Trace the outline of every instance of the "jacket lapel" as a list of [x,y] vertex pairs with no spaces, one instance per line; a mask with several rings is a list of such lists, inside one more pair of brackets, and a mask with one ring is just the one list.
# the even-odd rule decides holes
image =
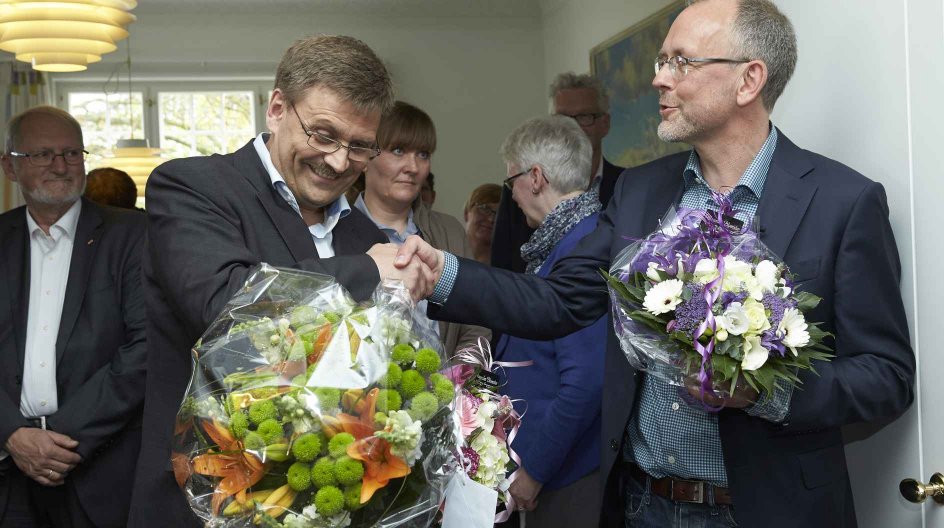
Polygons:
[[298,213],[281,197],[271,183],[271,179],[256,151],[253,140],[236,152],[236,167],[250,182],[256,191],[257,197],[281,236],[296,262],[318,256],[316,249],[307,225]]
[[375,243],[388,243],[388,238],[357,208],[352,207],[350,213],[340,220],[333,231],[333,241],[332,245],[335,250],[336,255],[352,255],[366,253]]
[[774,254],[783,259],[817,189],[817,185],[803,177],[815,168],[806,155],[780,131],[777,147],[769,169],[768,174],[757,213],[760,220],[761,239]]
[[641,220],[642,232],[636,235],[643,238],[658,229],[670,207],[678,203],[684,190],[683,171],[689,155],[688,153],[683,153],[664,166],[665,173],[658,179],[653,180],[648,193],[644,214]]
[[17,372],[22,373],[24,360],[28,309],[30,276],[29,253],[29,240],[24,207],[15,210],[8,216],[9,222],[0,228],[0,252],[3,256],[0,260],[0,273],[3,277],[0,281],[0,299],[10,299],[10,317],[13,322],[16,350]]
[[61,318],[56,344],[57,365],[61,361],[65,349],[71,335],[82,306],[89,279],[90,272],[93,266],[98,249],[101,245],[101,236],[105,227],[98,207],[88,200],[83,199],[82,208],[76,230]]

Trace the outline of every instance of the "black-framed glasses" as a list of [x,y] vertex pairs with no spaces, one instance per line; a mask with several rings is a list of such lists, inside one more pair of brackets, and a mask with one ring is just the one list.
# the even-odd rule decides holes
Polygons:
[[314,149],[327,154],[331,154],[344,147],[348,152],[348,158],[352,161],[362,163],[366,163],[380,154],[380,149],[369,147],[346,145],[339,140],[335,139],[323,134],[309,130],[302,120],[293,104],[292,109],[296,116],[304,133],[308,136],[307,144]]
[[66,164],[73,165],[79,165],[85,161],[85,156],[89,153],[85,150],[81,149],[64,149],[61,153],[56,153],[51,150],[42,150],[29,153],[11,152],[9,156],[25,158],[33,165],[39,167],[44,167],[51,166],[56,158],[61,156]]
[[508,177],[503,180],[503,184],[507,189],[512,190],[514,184],[514,180],[530,172],[531,168],[527,169]]
[[597,119],[605,115],[605,113],[584,113],[572,115],[561,113],[556,114],[574,119],[580,126],[592,126]]
[[657,57],[654,62],[655,74],[658,75],[664,65],[669,65],[670,71],[675,77],[684,76],[688,73],[692,66],[696,64],[719,63],[728,63],[737,64],[750,62],[749,59],[713,58],[709,57],[687,57],[678,55],[671,57]]

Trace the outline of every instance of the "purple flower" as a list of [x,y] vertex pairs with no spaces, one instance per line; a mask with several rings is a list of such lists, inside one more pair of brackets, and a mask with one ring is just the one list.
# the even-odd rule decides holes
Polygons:
[[676,307],[675,314],[675,325],[674,330],[690,333],[694,338],[694,333],[707,316],[708,310],[708,305],[705,299],[705,286],[698,284],[689,284],[685,286],[691,293],[691,298],[681,303]]
[[785,299],[773,293],[766,293],[761,301],[765,308],[770,311],[770,315],[769,319],[772,327],[775,329],[779,326],[781,320],[786,309],[796,307],[796,302],[791,299]]
[[470,478],[474,478],[478,470],[480,458],[478,453],[470,447],[461,447],[462,456],[460,458],[463,469]]
[[786,349],[777,333],[776,326],[767,330],[761,334],[761,345],[769,351],[772,352],[777,352],[781,357],[785,357]]
[[747,297],[747,292],[741,292],[737,293],[733,292],[723,292],[720,297],[720,302],[723,308],[726,308],[733,302],[743,303]]

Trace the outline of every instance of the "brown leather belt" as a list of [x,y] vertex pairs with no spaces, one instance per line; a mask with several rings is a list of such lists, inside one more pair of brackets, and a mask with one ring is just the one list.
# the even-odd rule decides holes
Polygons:
[[709,504],[709,489],[713,494],[715,504],[724,505],[732,505],[732,500],[728,489],[711,485],[703,481],[684,480],[667,477],[659,478],[652,477],[636,465],[632,463],[623,463],[633,478],[645,486],[647,477],[651,480],[650,489],[651,493],[678,502],[704,504]]

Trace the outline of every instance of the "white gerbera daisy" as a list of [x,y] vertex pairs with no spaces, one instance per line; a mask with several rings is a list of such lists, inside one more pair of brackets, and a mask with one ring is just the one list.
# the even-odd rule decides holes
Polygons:
[[654,315],[658,315],[669,312],[675,309],[682,300],[681,295],[685,283],[677,279],[670,279],[655,285],[647,292],[644,300],[643,305],[646,310]]
[[810,337],[808,330],[808,326],[803,315],[795,308],[788,308],[784,313],[782,318],[778,327],[778,335],[782,335],[782,343],[792,351],[795,356],[799,354],[796,349],[809,345]]

